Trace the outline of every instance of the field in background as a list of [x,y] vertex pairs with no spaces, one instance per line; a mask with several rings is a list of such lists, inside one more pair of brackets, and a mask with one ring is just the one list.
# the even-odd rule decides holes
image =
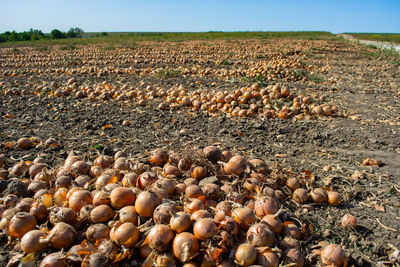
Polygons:
[[14,43],[1,43],[0,47],[13,47],[47,45],[81,45],[99,43],[122,43],[144,41],[176,41],[199,40],[221,40],[244,39],[260,39],[283,38],[293,38],[310,40],[327,39],[332,39],[337,38],[332,33],[323,31],[292,31],[288,32],[180,32],[127,32],[119,32],[109,33],[105,36],[102,36],[101,33],[85,33],[84,38],[62,39],[47,39],[32,41],[22,41]]
[[354,37],[358,39],[365,40],[381,41],[388,42],[399,43],[400,45],[400,33],[348,33],[350,34]]

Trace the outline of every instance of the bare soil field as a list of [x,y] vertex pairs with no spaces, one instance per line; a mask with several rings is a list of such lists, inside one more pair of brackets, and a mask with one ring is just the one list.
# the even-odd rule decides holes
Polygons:
[[[400,70],[399,57],[382,55],[375,49],[358,45],[341,39],[325,40],[282,39],[254,40],[159,42],[140,42],[129,44],[98,44],[75,46],[0,48],[0,163],[1,173],[0,188],[2,199],[1,266],[40,263],[44,257],[63,248],[59,261],[74,266],[142,265],[153,266],[205,266],[266,265],[267,254],[272,253],[276,263],[282,266],[342,266],[342,262],[321,261],[321,250],[329,243],[339,244],[345,252],[348,266],[398,266],[400,261]],[[140,215],[135,224],[141,233],[134,244],[125,244],[112,234],[103,238],[90,236],[87,230],[96,220],[86,218],[82,206],[87,206],[86,214],[101,203],[110,206],[109,191],[120,185],[133,188],[137,201],[141,191],[155,192],[160,201],[178,203],[176,209],[169,208],[170,216],[180,209],[191,215],[194,222],[192,206],[199,205],[208,211],[196,218],[212,217],[217,229],[212,237],[199,239],[200,248],[187,260],[178,258],[175,249],[162,233],[158,233],[167,244],[147,243],[157,218]],[[23,234],[12,234],[10,226],[17,211],[37,215],[30,207],[44,202],[50,215],[63,206],[72,208],[78,218],[73,222],[75,234],[73,242],[59,246],[53,240],[32,254],[20,244]],[[256,211],[259,200],[268,196],[276,200],[278,210],[272,212],[284,225],[284,230],[275,234],[271,243],[255,244],[258,259],[253,261],[246,250],[248,263],[241,263],[240,255],[235,255],[240,244],[250,241],[248,228],[258,224],[267,213]],[[248,225],[235,217],[236,232],[227,226],[226,219],[218,218],[217,203],[230,200],[236,208],[246,207],[254,217]],[[79,188],[93,197],[101,191],[108,200],[103,202],[82,202],[78,209],[72,206],[71,196]],[[341,201],[339,205],[315,201],[308,194],[321,187],[325,192],[339,192]],[[55,223],[47,214],[33,225],[47,236]],[[122,220],[118,210],[115,215],[99,222],[113,234]],[[230,171],[229,154],[244,156],[247,161],[239,171]],[[71,158],[72,153],[91,170],[69,169],[65,160]],[[152,184],[165,179],[179,186],[167,195],[165,187],[153,189]],[[356,228],[342,227],[342,217],[349,213],[354,215],[358,222]],[[112,168],[110,179],[101,186],[98,177],[107,168]],[[218,148],[218,161],[202,150],[212,145]],[[139,174],[138,183],[125,185],[127,173]],[[298,200],[294,193],[299,186],[307,191],[307,198]],[[113,163],[119,150],[125,153],[122,167]],[[193,196],[185,189],[199,183],[200,195]],[[161,162],[152,161],[155,149],[162,149]],[[216,196],[211,194],[205,181],[217,185]],[[99,154],[113,160],[112,165],[99,162]],[[112,242],[110,250],[99,249],[101,242]],[[60,182],[60,167],[71,182]],[[45,162],[45,170],[31,171],[41,161]],[[200,165],[206,173],[198,177],[193,170]],[[187,169],[177,166],[183,158],[190,163]],[[59,204],[60,192],[66,193],[70,194]],[[252,159],[261,159],[263,168],[259,167]],[[171,166],[180,171],[171,174],[167,167]],[[294,177],[298,186],[294,186],[287,181]],[[94,172],[92,165],[101,166],[99,172]],[[290,237],[291,244],[281,244]],[[157,178],[150,178],[150,170]]]

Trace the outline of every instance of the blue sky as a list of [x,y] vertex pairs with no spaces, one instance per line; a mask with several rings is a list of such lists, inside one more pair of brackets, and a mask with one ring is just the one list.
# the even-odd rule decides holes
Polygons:
[[400,32],[400,0],[300,0],[273,1],[267,0],[204,0],[200,1],[182,0],[107,0],[12,0],[0,0],[1,15],[0,20],[0,33],[9,30],[23,31],[32,28],[48,32],[55,28],[65,31],[72,27],[80,27],[86,32],[117,31],[270,31],[324,30],[336,33],[341,32]]

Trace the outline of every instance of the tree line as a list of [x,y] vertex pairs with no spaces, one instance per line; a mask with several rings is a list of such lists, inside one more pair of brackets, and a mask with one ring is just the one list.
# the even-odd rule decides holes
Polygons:
[[0,34],[0,42],[7,42],[26,41],[30,41],[44,39],[57,39],[76,38],[80,38],[84,32],[81,28],[76,27],[74,28],[70,28],[67,32],[63,32],[57,29],[53,29],[49,34],[44,34],[41,30],[37,30],[31,29],[28,31],[21,32],[11,31],[7,31]]

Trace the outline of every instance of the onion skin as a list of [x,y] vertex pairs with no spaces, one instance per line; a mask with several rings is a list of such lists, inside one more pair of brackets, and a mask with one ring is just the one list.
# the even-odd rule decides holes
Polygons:
[[333,244],[329,244],[322,250],[321,255],[322,262],[325,264],[329,264],[333,266],[342,266],[346,261],[346,256],[344,251],[339,245]]
[[195,236],[192,234],[187,232],[183,232],[181,233],[176,235],[173,241],[172,247],[174,256],[180,261],[184,263],[185,262],[192,260],[198,253],[200,248],[199,243]]
[[45,239],[45,233],[39,230],[31,230],[24,235],[21,240],[21,249],[27,254],[32,253],[36,253],[46,248],[48,243]]
[[256,262],[257,256],[257,252],[253,245],[246,243],[242,243],[244,244],[239,245],[235,252],[235,260],[238,265],[243,266],[247,266],[251,265]]

